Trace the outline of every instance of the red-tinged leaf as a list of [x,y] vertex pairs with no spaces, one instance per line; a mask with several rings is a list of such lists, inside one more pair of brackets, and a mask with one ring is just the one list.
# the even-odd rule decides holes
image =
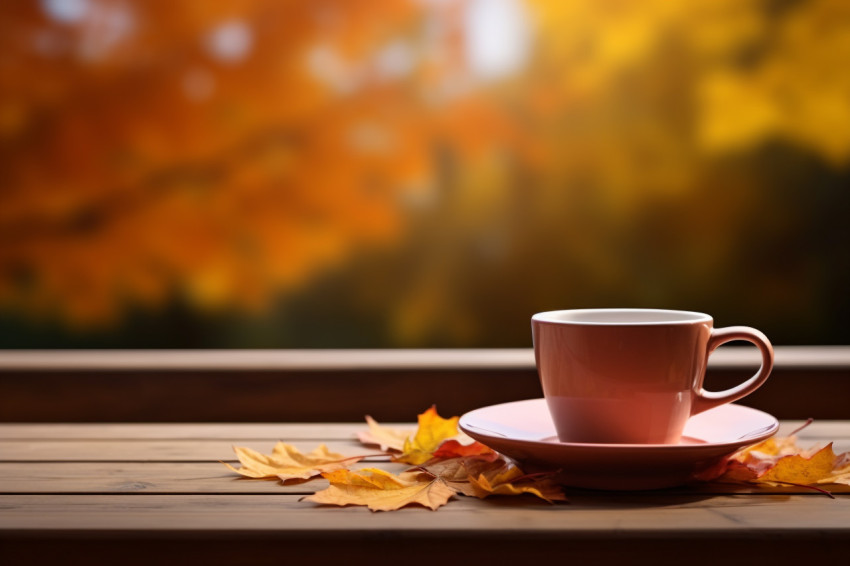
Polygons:
[[814,486],[816,484],[850,484],[850,455],[846,453],[836,456],[830,444],[820,449],[801,450],[797,444],[794,436],[782,438],[771,438],[763,442],[745,449],[736,454],[721,466],[703,473],[697,479],[723,482],[774,485]]
[[433,458],[445,459],[469,457],[473,457],[493,461],[499,458],[499,454],[490,448],[480,442],[476,441],[471,444],[461,444],[458,440],[451,439],[443,442],[433,454]]

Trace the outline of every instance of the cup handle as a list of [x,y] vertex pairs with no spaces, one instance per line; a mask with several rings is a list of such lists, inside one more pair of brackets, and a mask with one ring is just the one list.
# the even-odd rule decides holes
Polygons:
[[725,328],[713,329],[709,338],[707,351],[709,356],[718,346],[731,341],[741,340],[750,342],[760,349],[762,360],[761,368],[751,378],[735,387],[724,391],[717,392],[707,391],[701,387],[695,396],[692,406],[691,415],[697,414],[717,406],[737,400],[751,393],[761,386],[769,376],[772,370],[774,362],[774,353],[773,348],[767,337],[761,332],[753,328],[741,326],[734,326]]

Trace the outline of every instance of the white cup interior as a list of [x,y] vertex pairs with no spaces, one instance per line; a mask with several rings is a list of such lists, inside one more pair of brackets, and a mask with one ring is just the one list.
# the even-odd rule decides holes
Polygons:
[[535,314],[531,319],[544,322],[597,325],[642,325],[711,322],[712,318],[708,315],[699,312],[655,309],[577,309],[545,312]]

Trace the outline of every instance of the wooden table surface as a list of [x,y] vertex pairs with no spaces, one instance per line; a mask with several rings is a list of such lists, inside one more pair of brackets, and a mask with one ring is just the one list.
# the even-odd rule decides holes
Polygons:
[[[327,485],[323,479],[286,487],[278,482],[240,479],[220,462],[235,462],[234,444],[268,452],[278,439],[308,451],[325,442],[331,450],[353,455],[365,452],[353,435],[366,424],[219,424],[0,424],[0,564],[83,563],[87,564],[198,563],[210,564],[365,563],[424,564],[522,560],[561,559],[565,560],[616,559],[623,563],[688,564],[776,560],[780,564],[797,555],[809,562],[824,557],[846,556],[846,544],[850,542],[850,494],[847,489],[831,498],[802,488],[754,489],[712,485],[692,486],[649,492],[602,492],[567,489],[569,502],[551,505],[530,496],[475,499],[462,497],[435,511],[418,508],[376,513],[357,507],[322,507],[298,499]],[[836,452],[850,450],[850,421],[820,421],[800,433],[801,446],[834,441]],[[780,435],[791,431],[800,423],[783,421]]]

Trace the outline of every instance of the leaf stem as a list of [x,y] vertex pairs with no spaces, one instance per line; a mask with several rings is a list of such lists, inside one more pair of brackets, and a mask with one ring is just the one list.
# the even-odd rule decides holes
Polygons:
[[806,421],[806,422],[796,429],[789,434],[788,436],[795,436],[804,429],[808,427],[811,423],[812,424],[814,419],[810,417]]
[[816,486],[791,482],[781,481],[776,481],[772,483],[782,484],[809,489],[818,492],[827,496],[832,499],[836,499],[834,495],[829,491],[825,489]]

